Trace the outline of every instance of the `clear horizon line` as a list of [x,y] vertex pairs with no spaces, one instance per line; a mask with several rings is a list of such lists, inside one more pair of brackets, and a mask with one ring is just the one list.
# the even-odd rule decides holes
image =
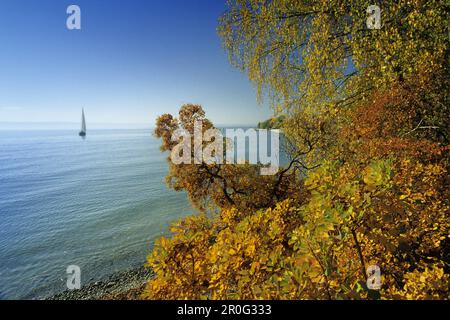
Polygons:
[[[11,124],[79,124],[79,122],[69,121],[0,121],[0,123]],[[89,123],[96,124],[105,124],[109,125],[114,124],[119,124],[140,125],[144,125],[147,123],[131,122],[91,122]]]
[[[63,121],[59,122],[55,121],[0,121],[0,124],[15,125],[19,124],[20,125],[24,125],[28,124],[33,125],[73,125],[78,126],[80,122],[75,122]],[[130,122],[90,122],[90,125],[118,125],[139,126],[154,127],[155,125],[150,123]],[[249,126],[257,125],[257,123],[219,123],[214,126],[228,126],[232,125]]]

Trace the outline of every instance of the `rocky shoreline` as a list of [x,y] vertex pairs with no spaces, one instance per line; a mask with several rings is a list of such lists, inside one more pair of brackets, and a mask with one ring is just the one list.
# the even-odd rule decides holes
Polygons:
[[152,278],[153,273],[149,268],[141,267],[140,268],[132,269],[113,274],[106,279],[90,283],[82,287],[78,290],[67,290],[63,292],[47,298],[46,300],[139,300],[146,283]]

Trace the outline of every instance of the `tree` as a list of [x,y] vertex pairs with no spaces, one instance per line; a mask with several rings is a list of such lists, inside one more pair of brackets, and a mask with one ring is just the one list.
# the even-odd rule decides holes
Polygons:
[[[304,112],[325,124],[333,137],[340,126],[335,124],[346,118],[348,108],[363,100],[367,100],[371,92],[387,89],[398,83],[407,88],[423,90],[426,86],[428,92],[421,96],[424,108],[420,110],[421,116],[414,120],[417,126],[436,129],[428,133],[443,139],[448,143],[448,121],[444,121],[449,110],[448,67],[448,23],[450,8],[445,1],[424,1],[420,0],[384,1],[379,3],[381,11],[381,30],[368,29],[366,23],[369,16],[367,9],[374,2],[362,0],[344,1],[337,0],[303,1],[275,0],[271,1],[249,0],[228,1],[229,9],[220,19],[219,33],[229,54],[232,64],[248,73],[249,78],[257,85],[260,97],[265,90],[270,96],[275,112],[286,111],[296,114]],[[286,134],[296,135],[287,125]]]
[[[244,163],[239,165],[216,163],[206,163],[203,158],[198,164],[192,163],[174,164],[170,155],[167,159],[169,167],[169,174],[166,178],[168,185],[175,190],[185,190],[194,206],[202,211],[220,208],[235,207],[241,209],[250,210],[271,207],[278,201],[285,199],[287,194],[291,195],[297,193],[299,197],[302,192],[291,190],[297,188],[299,181],[292,170],[282,170],[275,175],[261,176],[259,164],[252,166]],[[163,142],[161,147],[162,151],[172,152],[177,144],[172,138],[177,129],[183,129],[190,133],[191,137],[190,145],[194,145],[194,127],[195,121],[202,121],[202,128],[203,132],[214,127],[212,123],[207,119],[201,106],[189,104],[181,106],[178,119],[168,114],[158,117],[155,132],[156,137],[161,138]],[[191,148],[190,158],[195,159],[194,148]],[[301,155],[300,153],[292,162],[291,168]],[[203,148],[208,142],[202,140]]]
[[[392,127],[411,120],[402,113],[397,114],[390,109],[390,101],[401,106],[397,93],[387,96],[379,94],[370,105],[362,105],[354,114],[350,125],[342,130],[338,138],[340,148],[332,160],[326,160],[303,180],[289,181],[303,192],[300,198],[295,188],[286,188],[283,199],[265,204],[251,199],[267,196],[263,177],[249,174],[251,167],[244,166],[240,176],[250,182],[238,204],[215,201],[218,211],[210,215],[201,214],[185,218],[172,226],[172,238],[160,238],[147,262],[156,273],[156,277],[150,281],[144,294],[145,298],[158,299],[360,299],[368,298],[423,299],[448,298],[449,226],[448,149],[430,141],[411,138],[407,135],[403,138],[391,136]],[[377,265],[382,271],[382,289],[378,291],[369,290],[366,285],[367,267]],[[170,172],[185,185],[204,179],[200,165],[190,168],[187,176],[184,170]],[[194,201],[217,192],[224,199],[222,184],[212,185],[207,188],[197,185],[203,192],[189,193]],[[232,175],[225,175],[234,185],[243,186]],[[235,166],[230,166],[230,172],[237,173]]]
[[[214,203],[213,213],[194,215],[174,224],[171,237],[159,239],[148,262],[157,275],[148,284],[144,296],[153,299],[378,299],[449,299],[450,198],[448,122],[449,91],[448,86],[448,4],[437,1],[382,1],[382,29],[369,31],[366,27],[368,1],[284,1],[237,0],[229,2],[229,9],[220,20],[219,32],[233,64],[246,72],[262,94],[266,90],[271,96],[275,112],[284,114],[283,127],[292,161],[272,177],[260,177],[252,166],[214,165],[170,166],[169,180],[174,188],[187,190],[192,203]],[[179,120],[167,115],[159,117],[156,135],[163,139],[163,150],[173,150],[171,135],[179,126],[191,130],[194,119],[204,119],[203,108],[189,105],[181,108]],[[377,265],[381,271],[381,290],[375,291],[368,287],[368,267]]]

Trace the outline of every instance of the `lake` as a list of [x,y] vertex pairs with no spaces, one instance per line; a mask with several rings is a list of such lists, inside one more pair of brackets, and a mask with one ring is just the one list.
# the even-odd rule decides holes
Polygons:
[[16,131],[0,131],[0,299],[30,299],[48,296],[66,289],[66,268],[70,265],[78,265],[81,269],[82,284],[103,278],[115,272],[143,265],[155,239],[166,234],[170,223],[179,218],[194,212],[187,199],[185,193],[169,190],[163,180],[167,172],[166,155],[159,151],[159,141],[153,137],[150,130],[90,130],[84,141],[74,130],[56,130]]

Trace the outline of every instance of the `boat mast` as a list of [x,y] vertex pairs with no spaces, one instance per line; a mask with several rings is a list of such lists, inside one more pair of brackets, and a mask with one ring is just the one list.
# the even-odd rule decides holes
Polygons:
[[81,132],[85,133],[86,131],[86,125],[85,121],[84,108],[82,108],[82,121]]

